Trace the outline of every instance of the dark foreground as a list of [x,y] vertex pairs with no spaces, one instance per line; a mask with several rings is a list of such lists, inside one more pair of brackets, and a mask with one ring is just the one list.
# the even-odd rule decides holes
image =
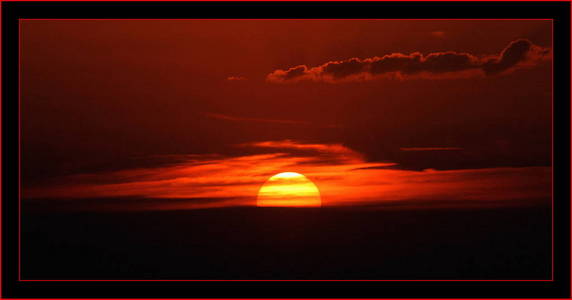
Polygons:
[[421,210],[375,210],[364,208],[323,208],[319,209],[265,208],[232,208],[180,211],[161,211],[99,213],[24,213],[22,217],[22,279],[546,279],[550,278],[551,244],[551,215],[549,207],[529,207],[474,210],[449,209]]

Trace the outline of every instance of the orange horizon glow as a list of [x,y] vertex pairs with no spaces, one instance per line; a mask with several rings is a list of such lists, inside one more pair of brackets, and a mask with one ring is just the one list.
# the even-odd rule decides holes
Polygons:
[[320,193],[316,185],[306,177],[301,174],[293,172],[284,172],[275,175],[268,179],[260,189],[258,193],[257,202],[257,207],[320,207],[322,204]]
[[[273,153],[244,155],[235,157],[190,155],[172,158],[180,161],[167,166],[131,169],[99,173],[80,174],[62,177],[50,185],[23,189],[23,198],[50,198],[71,199],[135,197],[158,200],[153,202],[132,202],[128,205],[116,204],[125,209],[197,209],[214,207],[257,206],[260,190],[268,180],[282,170],[294,170],[306,176],[319,186],[318,194],[322,206],[387,205],[413,205],[423,207],[449,206],[460,207],[510,205],[527,205],[550,195],[550,167],[514,167],[449,170],[410,170],[400,169],[398,164],[390,162],[367,162],[360,153],[340,144],[306,144],[290,140],[284,140],[235,145],[239,147],[271,151]],[[442,199],[455,199],[446,203]],[[266,195],[266,187],[261,194]]]

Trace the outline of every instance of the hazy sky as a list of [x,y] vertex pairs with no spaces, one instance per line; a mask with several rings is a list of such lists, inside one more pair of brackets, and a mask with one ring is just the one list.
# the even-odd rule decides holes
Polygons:
[[[249,197],[267,177],[293,166],[314,176],[314,181],[333,203],[351,202],[349,198],[417,199],[464,195],[469,189],[480,195],[491,183],[490,193],[479,200],[504,191],[500,198],[539,197],[549,194],[551,149],[551,67],[552,21],[537,20],[523,21],[289,20],[252,20],[42,21],[21,21],[22,162],[23,182],[27,195],[37,197],[127,196],[197,198]],[[224,171],[209,173],[205,180],[228,178],[208,183],[218,192],[204,192],[205,183],[186,183],[183,188],[165,189],[164,181],[203,178],[197,165],[224,167]],[[418,181],[443,182],[438,188],[420,185]],[[251,168],[235,161],[252,161]],[[375,186],[385,184],[382,194]],[[232,165],[246,173],[235,173]],[[334,189],[345,184],[344,192]]]

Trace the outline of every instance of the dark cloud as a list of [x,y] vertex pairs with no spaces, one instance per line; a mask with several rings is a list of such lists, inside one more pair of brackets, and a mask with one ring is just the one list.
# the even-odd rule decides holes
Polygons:
[[417,52],[409,54],[395,53],[383,56],[363,59],[355,58],[339,61],[331,61],[316,67],[310,68],[304,65],[300,65],[286,70],[276,70],[267,76],[267,80],[271,82],[290,82],[304,80],[330,82],[371,80],[383,76],[388,76],[402,79],[417,78],[456,78],[488,75],[489,76],[510,71],[522,65],[534,65],[549,54],[549,49],[540,47],[525,39],[519,39],[512,42],[497,55],[483,57],[468,53],[450,51],[430,53],[426,55]]
[[545,48],[542,48],[533,44],[529,40],[521,39],[512,42],[502,51],[498,58],[495,58],[488,61],[482,66],[483,71],[488,75],[498,74],[511,68],[522,62],[529,62],[537,60],[548,54],[549,50]]
[[293,79],[297,77],[299,77],[303,75],[308,71],[306,66],[304,65],[300,65],[289,69],[287,73],[284,75],[284,79],[287,80]]
[[335,78],[341,78],[346,77],[350,75],[359,73],[364,71],[364,70],[367,65],[367,63],[361,61],[357,58],[353,58],[342,62],[331,62],[324,65],[323,70],[326,73],[331,74]]

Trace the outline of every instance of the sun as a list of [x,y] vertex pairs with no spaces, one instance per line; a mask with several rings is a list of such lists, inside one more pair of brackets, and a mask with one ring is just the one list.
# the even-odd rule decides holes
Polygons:
[[260,189],[258,193],[257,202],[257,206],[262,207],[321,207],[321,200],[320,193],[316,185],[306,177],[301,174],[293,172],[284,172],[275,175],[268,179]]

